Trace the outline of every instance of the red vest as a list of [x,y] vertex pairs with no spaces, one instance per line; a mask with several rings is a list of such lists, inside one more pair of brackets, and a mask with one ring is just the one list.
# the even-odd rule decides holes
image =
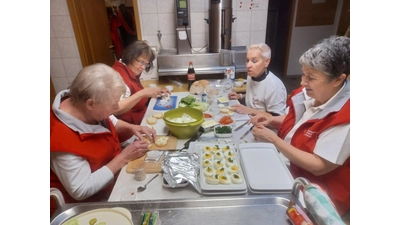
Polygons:
[[[51,109],[50,118],[50,152],[66,152],[71,153],[86,159],[90,165],[91,171],[93,172],[99,169],[111,161],[114,157],[120,153],[121,149],[116,130],[110,119],[106,119],[107,127],[111,132],[95,133],[85,133],[81,134],[71,129],[59,120]],[[108,198],[118,176],[115,176],[114,180],[104,188],[92,196],[80,201],[76,200],[70,196],[54,172],[50,168],[50,187],[58,188],[62,193],[66,203],[85,202],[98,202]],[[51,216],[57,208],[57,207],[53,199],[51,199]]]
[[[130,90],[131,94],[132,95],[141,90],[144,89],[140,82],[139,77],[138,77],[126,66],[120,62],[116,61],[113,66],[114,69],[119,72],[119,73]],[[148,98],[142,98],[136,105],[127,112],[121,115],[115,117],[132,124],[140,125],[143,118],[147,109],[147,106]]]
[[[350,156],[343,164],[327,174],[316,176],[292,163],[290,164],[290,168],[293,178],[302,177],[308,179],[311,183],[315,183],[319,185],[327,192],[338,211],[342,216],[350,207]],[[333,111],[321,118],[308,120],[297,129],[292,138],[291,143],[294,147],[310,153],[313,153],[315,146],[320,134],[327,129],[331,127],[350,123],[350,97],[341,108],[339,111]],[[289,111],[278,132],[278,136],[283,139],[285,137],[295,124],[296,110],[292,100],[289,103]],[[302,95],[302,87],[292,92],[291,99],[295,96]]]

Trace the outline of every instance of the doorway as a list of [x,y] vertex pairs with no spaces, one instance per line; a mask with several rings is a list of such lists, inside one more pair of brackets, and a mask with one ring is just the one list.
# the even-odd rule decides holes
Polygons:
[[271,60],[269,68],[276,76],[283,78],[286,76],[285,64],[288,52],[288,42],[290,39],[291,11],[292,11],[293,0],[269,0],[268,11],[267,25],[266,32],[266,38],[265,42],[271,49]]

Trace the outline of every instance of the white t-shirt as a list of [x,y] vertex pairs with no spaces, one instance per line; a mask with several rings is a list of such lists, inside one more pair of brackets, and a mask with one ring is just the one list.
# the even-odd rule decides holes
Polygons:
[[283,82],[270,71],[264,80],[260,81],[260,82],[252,80],[252,78],[248,76],[247,78],[246,101],[246,106],[255,109],[262,111],[266,111],[274,113],[281,115],[284,115],[286,106],[287,92]]

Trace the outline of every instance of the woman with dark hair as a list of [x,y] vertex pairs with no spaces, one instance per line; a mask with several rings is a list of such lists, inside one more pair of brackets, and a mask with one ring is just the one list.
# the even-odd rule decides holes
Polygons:
[[[288,102],[289,111],[286,115],[269,117],[261,114],[253,117],[251,121],[254,125],[252,132],[257,140],[271,142],[290,162],[290,171],[294,178],[303,177],[316,184],[325,190],[338,210],[339,214],[349,216],[350,208],[350,83],[348,79],[350,72],[350,38],[342,36],[333,36],[322,41],[305,52],[299,59],[303,73],[300,88],[293,91]],[[265,126],[280,130],[277,134]]]
[[127,87],[127,90],[119,103],[119,109],[113,113],[116,117],[129,123],[140,125],[146,111],[149,98],[156,97],[164,93],[169,93],[168,89],[162,89],[158,87],[154,87],[144,88],[141,83],[139,78],[144,70],[147,72],[153,67],[153,62],[155,58],[155,54],[146,41],[136,41],[123,50],[122,58],[114,63],[113,67],[122,77]]

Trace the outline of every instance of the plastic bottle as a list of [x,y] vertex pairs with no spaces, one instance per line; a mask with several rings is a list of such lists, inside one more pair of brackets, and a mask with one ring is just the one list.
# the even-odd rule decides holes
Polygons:
[[188,86],[188,91],[190,91],[191,84],[192,85],[195,81],[196,77],[195,75],[195,71],[193,65],[193,63],[191,62],[189,62],[189,67],[187,72]]
[[224,97],[228,97],[228,94],[234,90],[234,80],[231,79],[231,73],[225,72],[225,77],[221,82],[221,83],[223,90],[223,95]]

